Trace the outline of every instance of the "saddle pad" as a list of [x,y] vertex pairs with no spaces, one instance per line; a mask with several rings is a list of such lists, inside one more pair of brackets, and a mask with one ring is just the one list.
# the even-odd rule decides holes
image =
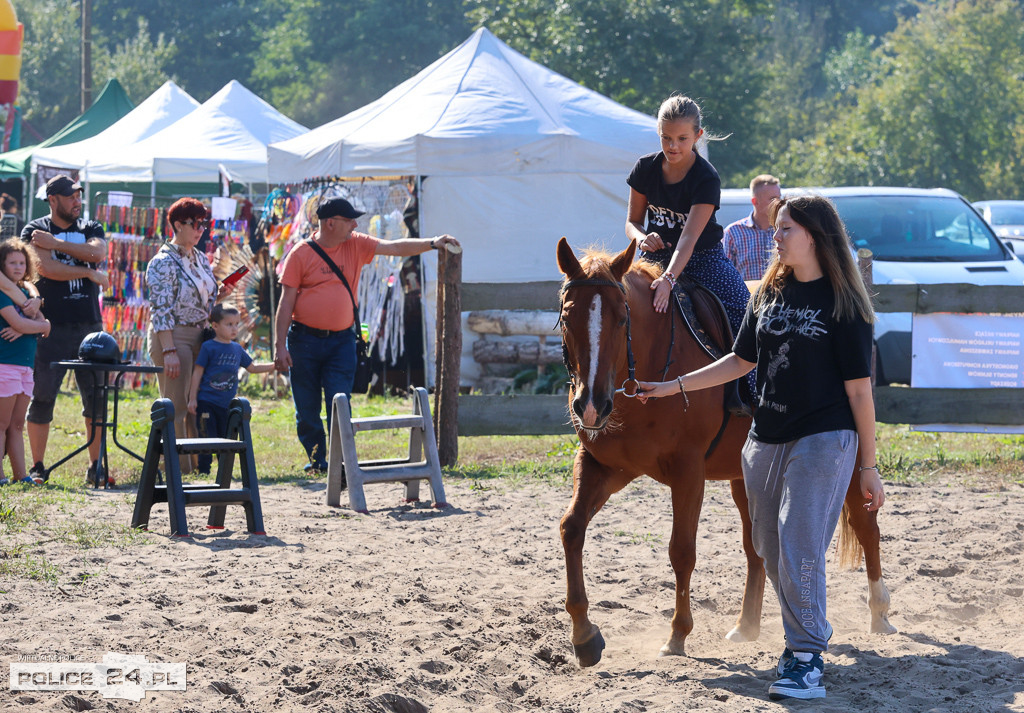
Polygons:
[[688,329],[709,356],[717,361],[732,348],[732,335],[724,309],[717,297],[704,286],[684,276],[677,281],[673,291],[674,301],[681,316]]

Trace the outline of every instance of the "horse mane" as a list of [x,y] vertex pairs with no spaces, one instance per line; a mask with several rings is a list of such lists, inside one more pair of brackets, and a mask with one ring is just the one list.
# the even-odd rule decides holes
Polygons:
[[[581,266],[588,277],[613,280],[610,268],[610,264],[616,256],[603,249],[594,247],[584,249],[580,262]],[[635,275],[642,277],[649,283],[658,277],[662,271],[661,266],[643,259],[633,261],[626,276]]]

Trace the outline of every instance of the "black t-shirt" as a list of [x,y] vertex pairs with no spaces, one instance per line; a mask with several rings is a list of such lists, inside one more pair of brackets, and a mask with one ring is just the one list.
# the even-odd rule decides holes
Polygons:
[[859,317],[837,321],[833,318],[834,296],[828,277],[801,283],[791,277],[782,290],[781,299],[758,315],[753,310],[755,299],[751,300],[733,347],[734,354],[756,364],[756,383],[758,404],[750,434],[758,440],[769,443],[782,443],[818,433],[844,429],[857,430],[843,382],[870,376],[872,326]]
[[646,232],[656,232],[667,245],[663,250],[642,253],[646,259],[665,265],[670,261],[692,206],[699,204],[712,204],[715,209],[697,241],[694,250],[702,250],[714,247],[722,240],[723,228],[716,220],[717,210],[720,206],[721,182],[716,169],[705,159],[695,152],[695,161],[682,180],[673,184],[666,183],[662,171],[663,151],[641,157],[637,162],[626,181],[629,186],[646,197],[648,203]]
[[[99,285],[87,279],[77,279],[68,281],[54,280],[39,276],[35,283],[40,295],[45,300],[44,313],[53,324],[92,323],[101,321]],[[98,222],[78,220],[67,228],[58,228],[48,215],[29,222],[22,231],[21,238],[24,242],[30,242],[33,232],[38,229],[52,234],[55,238],[74,244],[83,244],[94,238],[104,239],[104,230]],[[75,259],[64,253],[53,251],[53,255],[56,260],[65,264],[95,268],[96,265]]]

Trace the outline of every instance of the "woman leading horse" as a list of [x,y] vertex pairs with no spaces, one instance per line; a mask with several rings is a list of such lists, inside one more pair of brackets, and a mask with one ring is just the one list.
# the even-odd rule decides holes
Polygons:
[[[557,248],[558,265],[564,276],[560,315],[565,359],[571,378],[569,409],[580,443],[573,466],[573,498],[560,524],[567,569],[566,609],[572,618],[571,640],[580,666],[589,666],[599,662],[604,643],[598,626],[589,619],[582,555],[587,527],[611,495],[644,474],[670,487],[674,522],[668,552],[676,577],[676,605],[669,638],[661,654],[685,654],[685,640],[693,626],[690,604],[690,577],[696,561],[696,534],[706,479],[728,480],[741,517],[747,570],[741,614],[727,638],[739,642],[758,638],[764,582],[763,564],[754,549],[739,456],[750,421],[727,417],[721,385],[692,393],[686,398],[658,399],[645,405],[627,396],[637,393],[633,379],[672,379],[707,365],[713,361],[682,324],[676,311],[656,312],[650,297],[650,286],[662,270],[646,261],[634,262],[636,242],[616,256],[594,252],[579,260],[563,237]],[[858,507],[849,520],[863,546],[871,588],[872,630],[887,629],[888,595],[881,580],[878,552],[879,535],[874,515]],[[848,497],[863,503],[857,486]]]

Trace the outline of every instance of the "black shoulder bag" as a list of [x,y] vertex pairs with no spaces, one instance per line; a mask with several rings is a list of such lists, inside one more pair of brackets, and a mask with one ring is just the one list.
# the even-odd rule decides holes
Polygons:
[[355,336],[356,358],[356,366],[352,389],[352,393],[366,394],[371,381],[372,371],[367,344],[362,336],[361,325],[358,305],[355,300],[351,289],[342,271],[318,244],[313,239],[307,241],[310,246],[341,280],[350,297],[353,307],[353,315],[354,319],[352,329]]

